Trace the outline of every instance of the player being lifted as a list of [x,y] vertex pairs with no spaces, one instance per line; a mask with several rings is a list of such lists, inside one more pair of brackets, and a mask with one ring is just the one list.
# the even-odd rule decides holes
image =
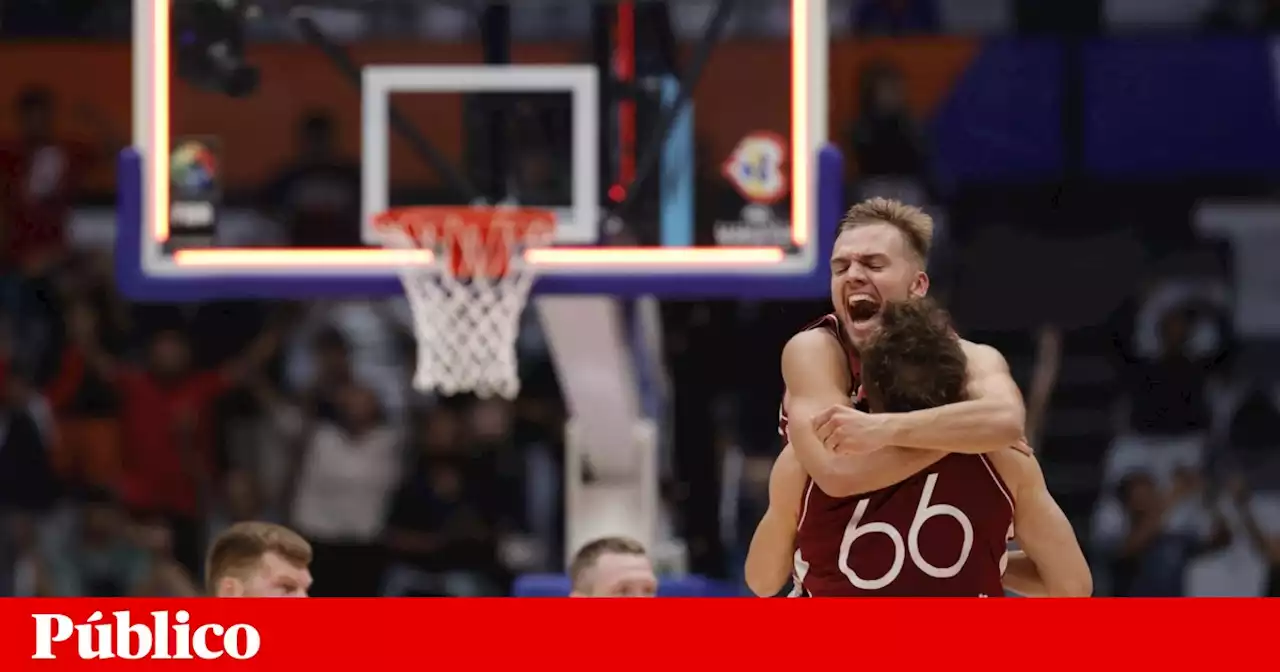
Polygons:
[[[784,550],[789,557],[800,512],[799,496],[776,491],[787,485],[832,500],[860,493],[871,493],[898,484],[943,460],[950,453],[982,454],[1021,444],[1024,411],[1021,396],[1002,356],[992,348],[958,340],[954,341],[964,361],[964,400],[920,410],[870,415],[849,406],[861,369],[857,352],[866,348],[881,326],[885,305],[924,297],[929,283],[924,267],[932,236],[932,220],[919,209],[884,199],[872,199],[851,209],[842,223],[832,258],[832,296],[835,312],[793,338],[783,352],[783,372],[787,387],[780,427],[790,443],[776,465],[771,507],[753,544],[747,572],[757,593],[767,593],[771,583],[784,584],[791,561],[771,562],[779,554],[755,550]],[[778,478],[797,471],[800,479]],[[898,566],[896,551],[892,566]]]
[[[775,463],[770,485],[770,510],[753,540],[748,562],[748,581],[759,594],[774,595],[794,570],[795,594],[826,596],[1001,596],[1005,587],[1029,595],[1087,596],[1092,588],[1089,571],[1070,524],[1049,494],[1035,458],[1011,447],[981,455],[946,454],[932,465],[893,487],[847,497],[832,497],[815,488],[788,445]],[[909,412],[964,400],[966,392],[966,358],[944,312],[926,299],[886,305],[879,334],[861,353],[862,397],[874,413]],[[1007,557],[1007,543],[1015,533],[1024,551]]]

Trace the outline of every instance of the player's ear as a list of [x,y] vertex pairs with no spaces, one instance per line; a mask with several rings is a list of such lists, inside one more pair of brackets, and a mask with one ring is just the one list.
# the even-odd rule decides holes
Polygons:
[[244,585],[240,580],[232,577],[224,577],[217,582],[215,593],[217,597],[244,597]]
[[912,297],[919,298],[926,296],[930,285],[930,281],[928,275],[923,271],[919,271],[912,283],[910,291]]

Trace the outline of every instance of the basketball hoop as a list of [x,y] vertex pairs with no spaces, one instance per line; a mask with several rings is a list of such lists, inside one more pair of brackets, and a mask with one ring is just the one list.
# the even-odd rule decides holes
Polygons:
[[470,392],[486,398],[496,395],[509,399],[516,397],[520,386],[515,349],[520,317],[528,298],[535,275],[534,269],[522,259],[526,249],[550,245],[554,236],[555,215],[549,211],[508,207],[424,206],[390,210],[375,217],[374,224],[385,248],[422,248],[433,252],[436,263],[403,267],[400,273],[413,315],[418,354],[414,386],[420,390],[434,390],[447,395]]

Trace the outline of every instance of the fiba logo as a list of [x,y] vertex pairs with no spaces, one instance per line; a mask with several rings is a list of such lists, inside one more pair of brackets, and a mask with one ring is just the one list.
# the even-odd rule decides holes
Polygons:
[[771,132],[754,132],[744,137],[739,143],[722,166],[722,173],[746,201],[758,204],[772,204],[784,197],[789,189],[784,168],[787,150],[783,138]]
[[734,188],[747,202],[736,219],[730,221],[716,220],[713,233],[717,245],[736,246],[787,246],[791,240],[790,222],[785,215],[780,217],[774,206],[787,196],[789,190],[785,168],[787,148],[783,139],[774,132],[759,131],[748,134],[740,141],[723,165],[722,173]]
[[217,187],[218,159],[214,152],[202,142],[189,140],[181,143],[172,152],[170,166],[170,180],[174,189],[185,194],[199,194],[206,195]]

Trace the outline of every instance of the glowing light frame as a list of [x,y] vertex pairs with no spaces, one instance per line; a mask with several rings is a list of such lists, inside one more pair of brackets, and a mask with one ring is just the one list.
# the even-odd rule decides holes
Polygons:
[[[170,64],[170,3],[134,0],[134,34],[150,38],[134,40],[134,147],[122,153],[119,168],[117,274],[123,291],[133,298],[163,300],[223,297],[305,297],[323,295],[399,294],[403,291],[395,271],[407,264],[431,263],[429,251],[362,249],[297,250],[284,248],[187,249],[167,258],[161,250],[169,236]],[[792,0],[792,240],[802,253],[789,255],[780,247],[655,248],[560,247],[530,251],[525,261],[539,266],[538,293],[598,293],[627,295],[787,297],[822,295],[827,287],[825,257],[829,254],[833,229],[842,208],[843,165],[838,150],[825,145],[827,117],[827,0]]]

